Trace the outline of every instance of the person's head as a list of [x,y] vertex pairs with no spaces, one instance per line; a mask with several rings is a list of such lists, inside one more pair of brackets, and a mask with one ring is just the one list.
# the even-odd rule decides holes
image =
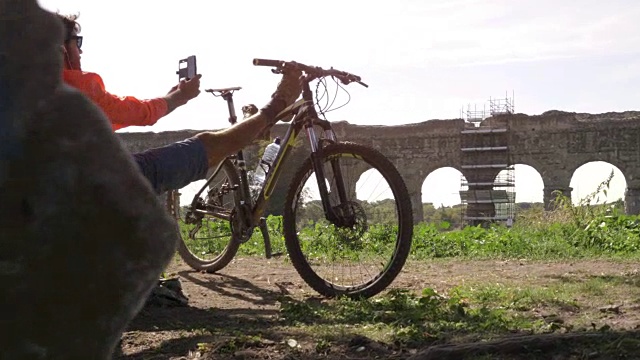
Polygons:
[[62,21],[65,31],[63,48],[64,56],[64,65],[65,69],[76,70],[81,70],[81,65],[80,61],[82,52],[81,48],[82,42],[82,36],[77,35],[81,32],[81,26],[77,21],[78,15],[65,15],[57,14],[58,18]]
[[281,141],[280,137],[276,137],[274,140],[274,143],[280,145]]

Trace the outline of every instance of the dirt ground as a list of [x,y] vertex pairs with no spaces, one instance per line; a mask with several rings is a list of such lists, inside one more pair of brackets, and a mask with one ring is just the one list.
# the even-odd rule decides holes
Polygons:
[[[145,308],[133,322],[123,337],[118,359],[173,359],[216,358],[258,359],[365,358],[404,358],[420,353],[425,349],[415,349],[402,353],[381,351],[378,355],[353,353],[349,348],[358,339],[345,342],[345,349],[332,349],[331,357],[312,355],[312,351],[293,354],[282,351],[282,343],[295,334],[275,330],[281,297],[285,295],[304,300],[319,297],[301,279],[291,265],[280,259],[267,259],[252,257],[236,259],[219,274],[205,274],[192,271],[177,258],[169,268],[169,273],[179,277],[189,300],[189,307],[159,308]],[[634,276],[639,273],[640,263],[598,260],[549,262],[509,261],[447,261],[409,262],[391,287],[420,291],[428,286],[442,292],[461,284],[488,283],[542,285],[574,278],[586,278],[592,276]],[[616,331],[631,331],[630,335],[640,345],[640,336],[634,329],[640,328],[640,297],[630,293],[622,307],[623,311],[615,311],[602,317],[602,322]],[[242,335],[243,329],[259,331],[262,339],[254,347],[233,353],[227,357],[204,355],[218,344],[223,345],[235,336]],[[563,314],[553,314],[567,321],[575,315],[569,308]],[[548,358],[558,359],[583,358],[557,354]],[[484,357],[487,358],[515,359],[520,357]],[[421,358],[448,358],[442,355]],[[640,358],[640,346],[637,356],[619,358]],[[577,299],[587,304],[589,299]],[[197,344],[212,344],[205,348]],[[584,358],[608,358],[588,356]],[[574,339],[566,340],[575,343]]]

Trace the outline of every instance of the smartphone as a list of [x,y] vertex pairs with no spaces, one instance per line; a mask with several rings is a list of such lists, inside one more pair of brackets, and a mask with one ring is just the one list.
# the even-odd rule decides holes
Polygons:
[[195,54],[184,59],[179,60],[179,69],[176,73],[179,77],[179,81],[184,79],[188,80],[194,78],[197,73],[196,58]]

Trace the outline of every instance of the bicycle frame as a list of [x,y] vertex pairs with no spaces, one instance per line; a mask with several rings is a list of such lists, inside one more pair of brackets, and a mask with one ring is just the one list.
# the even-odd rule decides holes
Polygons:
[[[323,167],[321,163],[322,141],[316,133],[314,126],[319,126],[324,132],[324,140],[330,142],[338,142],[329,121],[319,119],[315,110],[313,102],[313,95],[307,82],[303,82],[303,99],[291,106],[288,112],[296,112],[283,139],[283,143],[263,183],[257,199],[253,202],[249,187],[247,171],[243,149],[235,155],[236,162],[235,166],[240,178],[240,188],[230,191],[240,191],[239,196],[235,197],[239,218],[243,228],[239,234],[241,241],[249,238],[255,227],[260,225],[267,203],[275,188],[278,180],[283,172],[282,164],[286,162],[293,150],[295,142],[302,131],[306,132],[307,137],[311,151],[311,157],[325,214],[328,220],[339,226],[338,219],[329,203],[329,190],[326,185]],[[222,168],[222,162],[207,180],[200,190],[196,194],[192,203],[192,211],[224,219],[230,221],[228,212],[202,211],[197,209],[197,202],[201,193],[205,191]],[[346,190],[337,161],[331,162],[333,170],[339,180],[336,184],[338,195],[341,202],[347,201]],[[223,98],[228,102],[231,124],[235,124],[236,120],[235,111],[231,93],[222,93]],[[269,242],[266,236],[264,242]],[[264,235],[265,229],[261,229]]]

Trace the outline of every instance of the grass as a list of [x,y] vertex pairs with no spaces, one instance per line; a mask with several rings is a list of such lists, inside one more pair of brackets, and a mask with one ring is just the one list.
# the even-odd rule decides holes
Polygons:
[[[600,309],[603,305],[626,298],[640,298],[637,274],[630,273],[617,276],[561,276],[534,284],[476,282],[454,287],[442,293],[428,287],[419,292],[400,289],[393,289],[371,299],[356,300],[345,298],[334,299],[298,298],[283,296],[279,299],[280,311],[272,325],[287,336],[281,339],[266,339],[259,333],[230,331],[235,335],[214,347],[205,343],[200,345],[201,349],[220,354],[230,354],[246,348],[264,348],[276,343],[281,354],[302,352],[298,345],[292,346],[290,342],[304,344],[307,351],[321,357],[341,346],[350,346],[353,352],[355,340],[364,338],[371,342],[381,344],[399,354],[406,353],[407,349],[418,349],[440,344],[479,343],[515,335],[548,334],[555,333],[602,334],[607,341],[581,340],[580,346],[563,345],[554,351],[576,355],[558,358],[619,358],[620,354],[633,354],[640,342],[634,334],[617,333],[607,324],[606,315]],[[548,349],[535,351],[535,346],[526,359],[543,359],[549,356]],[[467,358],[504,358],[485,354]],[[509,359],[522,357],[503,357]]]
[[[488,227],[469,227],[459,230],[448,230],[448,223],[436,224],[419,223],[414,225],[413,242],[410,258],[418,260],[441,258],[492,259],[516,259],[549,260],[599,258],[615,258],[638,259],[640,254],[640,215],[624,215],[618,205],[592,205],[593,200],[606,193],[613,173],[597,187],[598,188],[574,206],[568,198],[558,194],[554,204],[555,210],[530,209],[519,214],[514,226],[510,228],[500,225],[495,225]],[[281,217],[269,216],[268,223],[272,244],[275,249],[284,249],[284,237]],[[257,230],[251,239],[240,248],[239,255],[263,255],[261,234]],[[376,251],[389,245],[388,239],[383,236],[372,236],[367,239],[366,247],[357,251]],[[315,252],[332,252],[333,242],[325,242],[320,237],[313,247]],[[312,237],[317,234],[310,231],[304,237]]]
[[[556,278],[530,283],[493,283],[469,281],[440,293],[428,287],[418,293],[407,290],[393,289],[371,299],[354,300],[346,299],[323,300],[301,299],[285,296],[281,298],[277,326],[311,339],[317,353],[324,353],[334,345],[354,336],[362,336],[401,348],[480,340],[484,341],[515,333],[534,334],[588,330],[610,331],[609,325],[603,325],[601,307],[640,299],[640,275],[633,273],[612,275],[559,274]],[[560,261],[568,259],[590,259],[635,260],[640,258],[640,217],[624,214],[607,205],[589,205],[589,198],[575,207],[566,198],[558,197],[555,210],[547,212],[532,210],[522,213],[512,229],[497,225],[488,227],[468,227],[461,230],[446,230],[446,224],[419,224],[415,226],[410,260],[421,261],[432,259],[478,260],[489,259],[524,259],[546,261]],[[620,335],[615,347],[608,343],[593,351],[602,354],[622,354],[627,344],[632,349],[640,343],[637,339]],[[268,222],[274,251],[284,250],[284,241],[281,217],[269,217]],[[260,235],[257,231],[253,238],[241,246],[239,256],[264,255]],[[233,348],[249,340],[243,337],[225,349]],[[382,245],[369,243],[369,249],[376,249]],[[388,241],[381,237],[372,237],[372,241]]]
[[[419,223],[414,226],[411,259],[420,260],[440,258],[491,259],[512,259],[551,260],[595,258],[617,258],[638,259],[640,252],[640,215],[624,215],[617,205],[591,205],[592,201],[607,191],[612,175],[575,207],[569,199],[559,194],[555,202],[555,210],[549,211],[533,208],[520,213],[513,227],[509,228],[499,225],[487,227],[469,227],[459,230],[450,230],[447,223],[435,224]],[[329,256],[334,253],[338,256],[350,256],[355,259],[364,254],[377,254],[390,252],[393,243],[389,241],[388,233],[395,233],[395,229],[383,226],[370,225],[361,241],[343,242],[324,226],[317,222],[315,227],[305,227],[299,235],[299,239],[308,239],[302,242],[303,252],[308,255]],[[285,251],[285,245],[282,217],[271,216],[266,220],[274,252]],[[251,239],[241,246],[238,255],[243,256],[264,256],[264,247],[260,231],[256,229]],[[209,244],[202,242],[198,244],[202,249],[215,248],[217,254],[227,244],[223,241],[211,240]]]
[[342,299],[319,302],[303,302],[283,297],[281,308],[282,319],[288,324],[324,328],[329,324],[333,326],[345,324],[367,326],[386,336],[378,340],[407,343],[414,342],[438,342],[458,337],[481,333],[485,336],[492,333],[519,332],[525,331],[533,333],[551,331],[550,325],[542,321],[537,311],[541,309],[553,313],[580,313],[585,316],[594,316],[598,314],[598,307],[625,297],[640,298],[640,289],[636,284],[636,275],[631,274],[614,278],[594,277],[568,280],[563,278],[536,285],[493,283],[476,283],[453,287],[444,294],[430,288],[424,289],[421,294],[395,289],[375,298],[367,300],[356,300]]
[[[351,325],[354,332],[360,332],[377,340],[410,346],[420,343],[438,342],[452,338],[482,332],[486,335],[519,329],[536,328],[536,322],[515,314],[508,314],[502,309],[490,309],[476,304],[463,297],[463,292],[455,289],[448,294],[440,294],[427,287],[420,295],[404,290],[392,290],[382,296],[368,300],[357,300],[341,299],[319,303],[302,302],[291,299],[282,299],[281,315],[286,324],[293,326],[305,326],[311,334],[316,332],[336,335],[335,328]],[[334,340],[345,337],[339,334]]]
[[[559,223],[547,218],[559,218],[559,214],[568,211],[562,209],[552,212],[539,214],[533,212],[522,214],[522,219],[511,228],[495,225],[487,228],[479,227],[467,227],[461,230],[443,231],[441,225],[420,223],[414,226],[414,233],[411,254],[411,259],[420,260],[439,258],[493,259],[516,259],[549,260],[597,258],[615,258],[638,259],[640,252],[640,217],[607,212],[588,218],[583,218],[577,223],[568,218]],[[271,216],[268,220],[272,245],[275,250],[284,250],[284,239],[280,217]],[[264,250],[260,233],[256,230],[253,237],[240,247],[239,255],[247,256],[264,255]],[[373,241],[386,242],[382,237],[372,237],[368,245],[368,249],[378,249],[383,246]],[[318,242],[314,251],[321,251],[322,242]],[[359,251],[368,251],[365,247]],[[329,252],[331,248],[323,250]]]

